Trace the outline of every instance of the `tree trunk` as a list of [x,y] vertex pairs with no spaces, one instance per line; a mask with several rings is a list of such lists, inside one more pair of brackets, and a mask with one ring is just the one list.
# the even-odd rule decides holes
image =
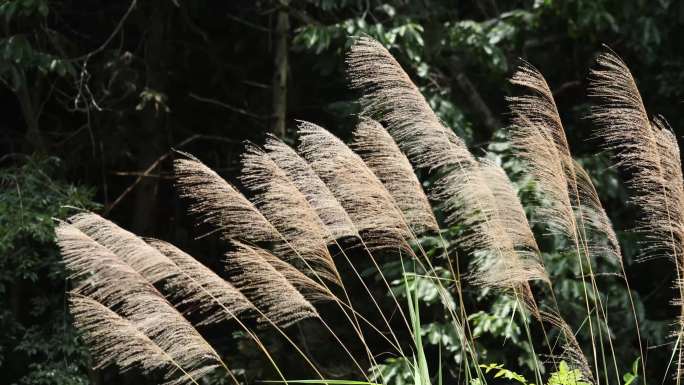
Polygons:
[[[163,64],[165,56],[165,34],[169,0],[154,0],[147,3],[146,11],[141,16],[141,29],[146,30],[147,34],[144,51],[146,68],[146,91],[164,94],[167,79]],[[141,112],[139,129],[134,133],[137,137],[138,146],[136,160],[138,170],[145,170],[163,153],[167,151],[166,145],[167,129],[167,113],[164,105],[160,105],[154,100],[148,100]],[[158,179],[145,177],[136,188],[132,228],[139,234],[150,234],[154,232],[158,190]]]
[[[34,107],[36,103],[29,90],[26,77],[24,72],[16,68],[12,68],[14,81],[14,89],[19,102],[27,129],[25,137],[28,144],[32,147],[31,150],[35,152],[42,153],[46,153],[45,143],[42,137],[39,127],[39,118],[38,113]],[[41,85],[34,84],[34,91],[37,92]]]
[[271,131],[280,138],[284,138],[286,129],[287,95],[288,52],[289,29],[290,27],[288,6],[290,0],[281,0],[276,23],[274,37],[274,70],[272,84],[272,114]]
[[482,97],[475,86],[465,73],[465,71],[457,60],[452,60],[451,66],[452,74],[456,82],[462,93],[467,99],[470,105],[471,110],[488,130],[490,134],[502,127],[501,123],[496,116],[491,110]]

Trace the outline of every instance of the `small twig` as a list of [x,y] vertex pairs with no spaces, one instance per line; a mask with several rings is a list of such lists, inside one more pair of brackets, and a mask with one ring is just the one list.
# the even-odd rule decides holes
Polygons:
[[569,81],[562,84],[556,89],[552,91],[552,93],[554,97],[566,91],[571,88],[577,87],[582,85],[582,82],[578,80],[572,80],[574,81]]
[[[158,167],[158,165],[175,152],[170,150],[155,160],[147,169],[140,173],[137,173],[138,175],[134,182],[130,185],[118,196],[114,202],[105,209],[102,215],[106,217],[111,211],[115,207],[146,177],[150,177],[152,171]],[[216,136],[212,136],[196,134],[189,137],[172,147],[175,148],[181,148],[193,141],[200,139],[219,140],[234,143],[236,141]]]
[[137,0],[133,0],[113,31],[109,36],[100,46],[86,54],[80,56],[72,59],[67,59],[67,61],[74,61],[87,60],[94,55],[104,50],[123,27],[123,25],[137,5]]
[[229,110],[249,117],[254,119],[261,120],[267,120],[271,117],[258,115],[241,108],[229,105],[215,99],[208,98],[199,96],[193,93],[190,93],[189,96],[194,99],[203,102],[219,106],[225,108]]
[[172,179],[172,175],[167,173],[168,174],[154,174],[142,172],[129,171],[131,172],[123,171],[113,171],[115,172],[110,172],[111,175],[122,176],[138,176],[150,178],[167,179]]
[[247,85],[252,86],[259,88],[266,89],[270,89],[272,86],[270,84],[266,84],[248,80],[246,80],[242,81],[242,83]]
[[266,32],[270,32],[270,29],[251,22],[245,20],[241,18],[228,13],[227,12],[226,17],[229,19],[234,21],[238,23],[249,27],[259,31]]

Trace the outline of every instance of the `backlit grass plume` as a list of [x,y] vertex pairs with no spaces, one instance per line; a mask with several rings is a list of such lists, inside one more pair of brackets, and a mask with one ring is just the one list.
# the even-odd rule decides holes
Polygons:
[[381,181],[391,195],[394,201],[403,213],[404,217],[413,230],[418,233],[426,231],[436,231],[439,227],[431,206],[411,165],[387,131],[378,122],[371,120],[362,120],[354,131],[354,139],[352,143],[353,150],[360,155],[368,166]]
[[[272,321],[282,327],[286,327],[300,320],[313,317],[318,317],[318,313],[311,303],[294,287],[295,284],[303,288],[310,289],[317,294],[319,286],[312,281],[298,280],[294,284],[286,279],[286,274],[291,274],[293,270],[287,270],[283,273],[270,263],[271,255],[266,251],[240,243],[235,243],[235,250],[226,254],[226,268],[229,274],[233,277],[232,282],[242,292]],[[266,323],[267,319],[260,317],[259,322]]]
[[116,364],[124,370],[135,366],[146,372],[162,367],[169,384],[180,384],[193,383],[197,385],[200,378],[221,365],[225,366],[216,352],[186,319],[140,274],[113,251],[97,242],[73,226],[61,223],[57,229],[58,242],[67,268],[76,279],[77,285],[70,302],[76,326],[85,331],[86,340],[90,345],[98,366]]
[[390,194],[378,178],[363,161],[360,156],[355,153],[337,137],[321,127],[307,122],[301,122],[299,128],[301,142],[299,148],[301,154],[311,165],[314,170],[327,185],[353,221],[354,225],[362,234],[364,240],[370,247],[401,247],[403,241],[410,238],[410,230],[403,218],[401,213]]
[[326,184],[319,177],[307,162],[293,149],[281,141],[273,137],[268,137],[266,141],[265,148],[272,159],[287,175],[291,181],[304,196],[323,222],[331,236],[328,242],[345,237],[358,236],[358,232],[348,214]]
[[[190,202],[189,211],[198,216],[201,222],[208,223],[226,239],[234,238],[258,241],[280,239],[276,229],[238,190],[205,165],[195,158],[190,156],[186,159],[177,159],[174,163],[174,169],[179,195]],[[247,227],[251,231],[244,231]]]
[[306,264],[304,273],[312,273],[338,285],[342,285],[340,277],[331,255],[328,250],[327,245],[332,239],[332,235],[320,218],[315,210],[286,173],[266,152],[255,146],[249,146],[243,156],[243,172],[241,177],[242,183],[256,195],[253,201],[259,210],[278,231],[286,241],[276,246],[276,253],[290,261],[297,263],[300,257]]
[[677,275],[676,286],[678,297],[675,302],[680,308],[680,318],[675,331],[677,358],[676,378],[678,384],[684,373],[684,353],[681,347],[681,340],[684,335],[684,272],[684,181],[682,177],[680,150],[675,136],[663,117],[650,120],[635,81],[625,63],[615,53],[607,52],[597,57],[597,66],[591,71],[589,94],[597,102],[589,115],[597,127],[596,134],[603,140],[604,146],[615,154],[616,164],[626,170],[627,184],[635,194],[630,199],[640,210],[640,216],[635,229],[644,236],[645,240],[641,253],[642,259],[668,257],[674,262]]

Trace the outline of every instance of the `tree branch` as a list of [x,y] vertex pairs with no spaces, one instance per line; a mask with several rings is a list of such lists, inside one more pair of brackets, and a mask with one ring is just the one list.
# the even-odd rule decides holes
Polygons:
[[468,77],[460,64],[457,60],[452,60],[451,67],[452,74],[457,84],[468,101],[472,110],[482,122],[486,128],[493,132],[502,126],[501,123],[485,102],[470,79]]

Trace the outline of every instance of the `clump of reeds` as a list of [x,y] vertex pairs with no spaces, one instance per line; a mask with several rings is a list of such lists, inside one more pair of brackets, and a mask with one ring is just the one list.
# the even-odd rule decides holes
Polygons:
[[[223,257],[225,272],[214,272],[177,247],[163,241],[139,238],[91,212],[76,215],[57,225],[57,239],[75,287],[69,296],[72,314],[99,367],[115,364],[123,371],[136,367],[144,372],[161,371],[167,384],[200,383],[203,376],[220,368],[238,384],[227,364],[194,327],[232,320],[258,345],[284,382],[284,376],[251,325],[277,329],[323,381],[319,368],[282,330],[304,319],[315,319],[333,336],[364,379],[379,378],[372,368],[377,366],[376,354],[365,341],[369,330],[383,336],[399,356],[408,354],[342,244],[360,249],[373,262],[410,334],[417,378],[428,384],[415,303],[401,304],[394,296],[374,256],[379,252],[413,260],[444,291],[457,290],[460,309],[444,306],[462,343],[468,376],[483,380],[460,291],[462,273],[468,283],[512,294],[532,318],[524,323],[543,328],[550,355],[559,355],[546,334],[546,327],[555,328],[565,348],[561,356],[581,371],[584,382],[601,383],[600,368],[617,365],[605,309],[593,269],[604,257],[616,261],[629,291],[618,240],[588,173],[573,159],[551,91],[540,72],[524,63],[510,80],[522,89],[522,95],[509,98],[511,113],[510,140],[547,202],[534,210],[551,232],[566,238],[581,270],[591,345],[591,360],[586,359],[572,328],[563,320],[536,239],[514,186],[498,163],[473,156],[464,142],[442,123],[400,65],[380,43],[368,38],[358,38],[349,52],[347,63],[351,85],[362,92],[363,113],[350,146],[316,124],[300,122],[298,150],[270,136],[263,148],[249,144],[244,156],[241,181],[250,194],[244,194],[192,155],[180,153],[174,164],[176,186],[198,223],[204,223],[229,244]],[[599,56],[597,69],[592,71],[590,93],[598,102],[592,116],[608,149],[616,153],[618,164],[629,170],[635,203],[642,207],[643,218],[638,227],[649,243],[644,256],[668,255],[676,263],[681,293],[684,244],[684,188],[677,141],[663,119],[649,119],[629,70],[616,55],[609,53]],[[462,272],[443,238],[445,258],[437,262],[423,250],[417,238],[424,233],[441,234],[441,229],[458,224],[464,228],[454,241],[473,258],[472,269]],[[315,306],[328,301],[339,308],[365,350],[365,357],[356,357],[328,325]],[[355,308],[344,284],[359,279],[385,322],[377,326]],[[555,306],[542,310],[529,282],[545,284]],[[436,273],[437,263],[446,263],[456,281],[450,287]],[[432,179],[427,195],[413,168]],[[348,263],[356,276],[341,276],[338,263]],[[536,374],[541,383],[544,362],[538,359]],[[433,203],[445,214],[440,222],[433,213]],[[683,366],[681,348],[677,359],[678,379]],[[684,317],[674,333],[680,338],[684,332]],[[332,245],[341,251],[337,258],[330,252]]]

